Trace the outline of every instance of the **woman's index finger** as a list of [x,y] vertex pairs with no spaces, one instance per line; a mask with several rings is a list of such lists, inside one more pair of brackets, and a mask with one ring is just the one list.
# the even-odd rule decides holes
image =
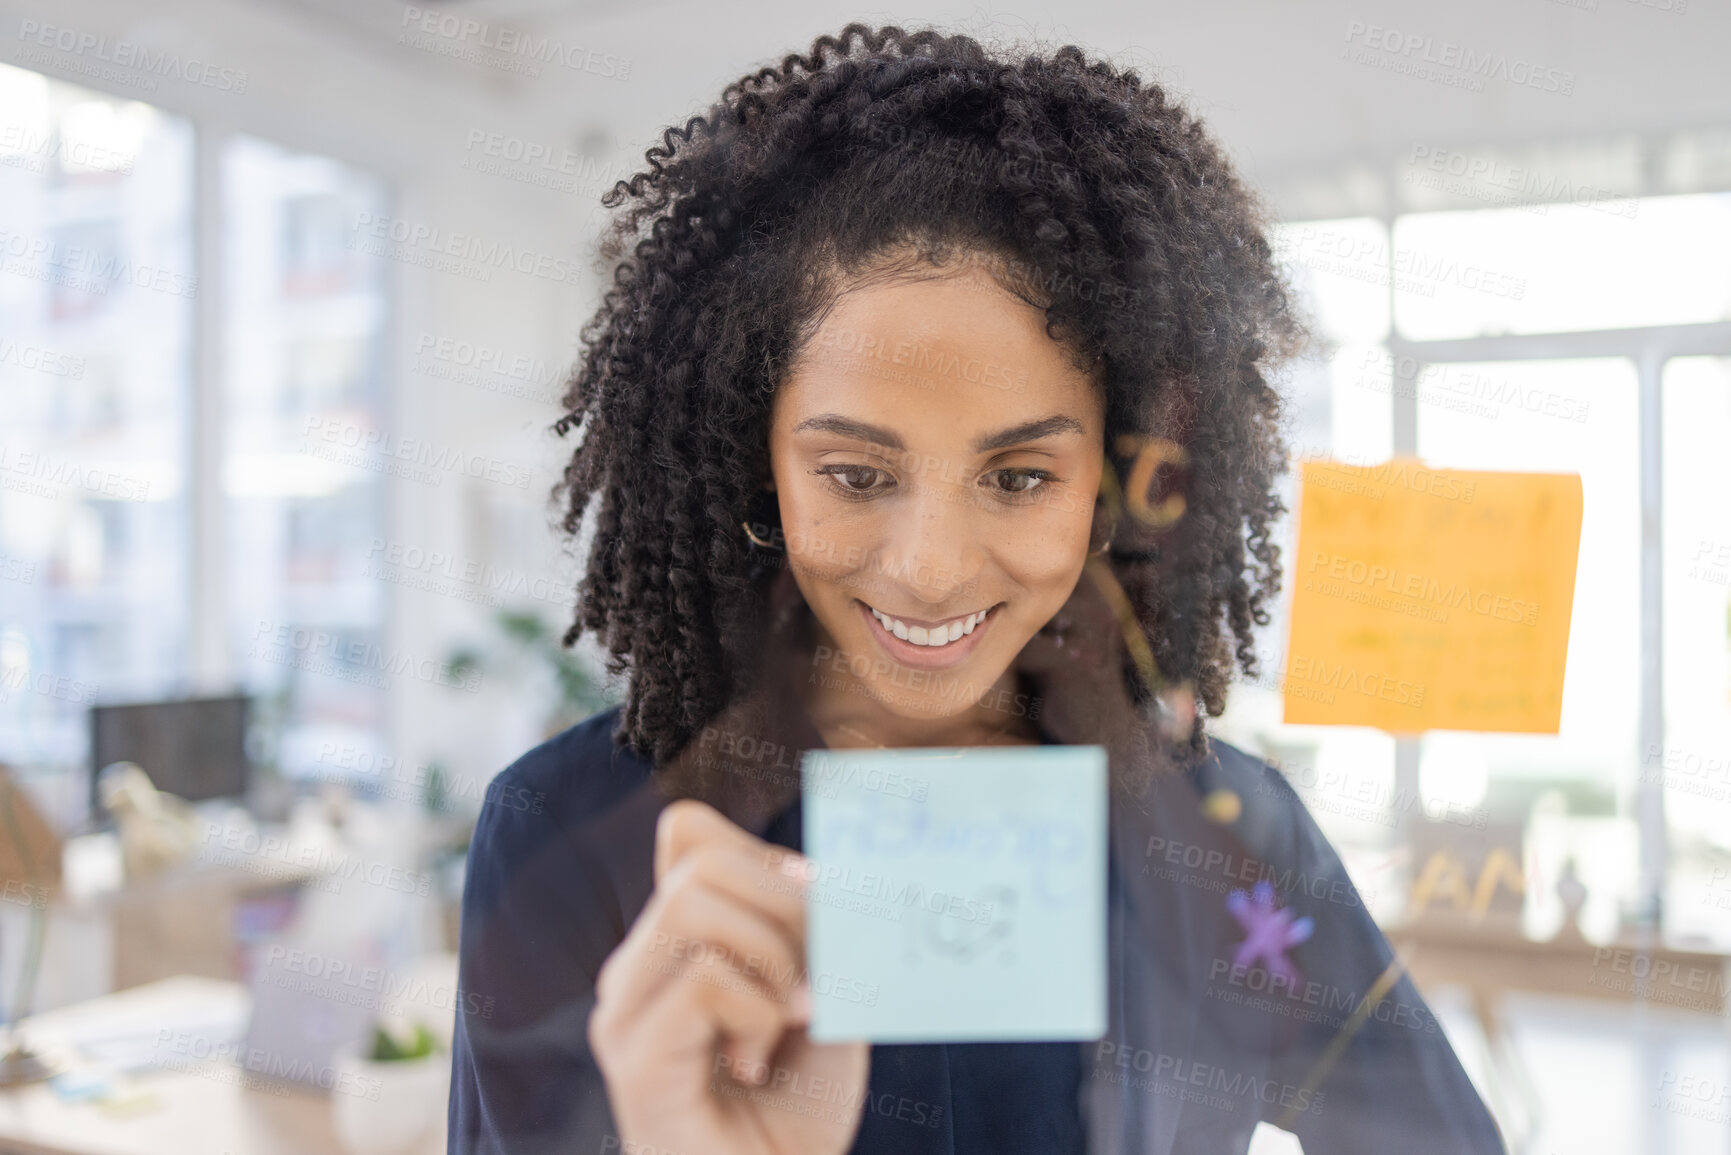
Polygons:
[[[803,951],[804,931],[804,905],[811,864],[800,852],[757,838],[705,803],[684,798],[669,805],[658,820],[654,861],[656,889],[660,889],[671,874],[689,861],[695,870],[700,859],[708,858],[710,869],[704,871],[705,884],[771,917],[788,935],[791,943]],[[715,868],[722,862],[733,862],[732,868]]]
[[657,884],[682,859],[698,847],[716,842],[742,850],[765,861],[766,865],[776,865],[783,859],[799,859],[797,852],[772,844],[746,831],[706,803],[693,799],[679,799],[669,804],[658,818],[655,837],[654,878]]

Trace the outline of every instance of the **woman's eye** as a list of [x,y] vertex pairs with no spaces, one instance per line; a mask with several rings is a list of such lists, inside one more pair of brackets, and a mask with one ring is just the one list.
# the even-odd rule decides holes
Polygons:
[[867,495],[879,489],[888,488],[890,484],[880,484],[888,481],[887,474],[882,470],[871,467],[855,465],[835,465],[822,468],[816,472],[831,477],[840,488],[851,495]]
[[1050,479],[1051,475],[1041,470],[1027,469],[1006,469],[995,471],[990,475],[993,485],[1005,494],[1016,495],[1028,494]]

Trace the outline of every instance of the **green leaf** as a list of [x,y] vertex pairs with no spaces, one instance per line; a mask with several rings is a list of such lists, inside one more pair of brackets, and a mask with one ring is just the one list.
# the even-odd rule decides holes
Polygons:
[[435,1036],[425,1024],[416,1022],[413,1039],[405,1044],[381,1027],[375,1027],[370,1058],[373,1062],[391,1062],[418,1059],[432,1054],[437,1046]]

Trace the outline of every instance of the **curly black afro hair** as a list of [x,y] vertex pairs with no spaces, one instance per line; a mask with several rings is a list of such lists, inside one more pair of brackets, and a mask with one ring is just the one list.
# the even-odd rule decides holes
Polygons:
[[1048,328],[1105,387],[1108,461],[1124,477],[1132,436],[1169,438],[1186,450],[1187,468],[1159,483],[1181,489],[1188,509],[1169,530],[1122,524],[1113,534],[1112,570],[1130,598],[1163,678],[1190,684],[1205,714],[1220,713],[1235,661],[1255,675],[1254,634],[1282,577],[1270,527],[1285,510],[1274,484],[1286,465],[1279,398],[1265,374],[1305,339],[1271,255],[1259,209],[1201,123],[1153,84],[1071,47],[1009,59],[967,36],[854,24],[728,86],[717,103],[645,153],[647,167],[602,198],[617,213],[601,251],[613,281],[589,323],[555,432],[581,436],[556,493],[573,536],[599,501],[570,644],[594,630],[629,686],[617,738],[661,763],[753,681],[773,571],[741,532],[768,473],[768,421],[773,391],[848,278],[889,253],[912,248],[933,265],[982,256],[1003,285],[1046,310]]

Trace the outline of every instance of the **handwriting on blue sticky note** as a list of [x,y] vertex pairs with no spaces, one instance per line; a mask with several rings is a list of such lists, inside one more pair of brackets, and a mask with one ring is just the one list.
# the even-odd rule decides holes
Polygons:
[[1106,754],[1101,747],[1043,746],[952,749],[812,750],[802,761],[804,853],[813,861],[807,899],[807,963],[814,997],[810,1037],[818,1041],[860,1040],[905,1043],[1095,1039],[1106,1032]]

